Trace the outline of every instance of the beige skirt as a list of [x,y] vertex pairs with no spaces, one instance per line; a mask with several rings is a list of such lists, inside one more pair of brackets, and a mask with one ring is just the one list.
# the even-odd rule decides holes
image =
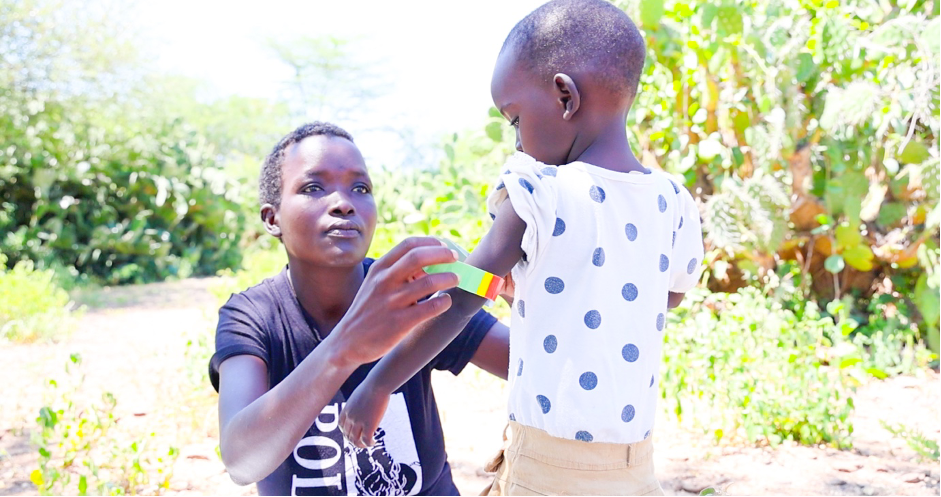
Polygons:
[[652,437],[634,444],[617,444],[576,441],[554,437],[542,430],[526,426],[510,421],[504,433],[504,448],[488,466],[487,470],[496,474],[492,483],[481,495],[663,495],[662,489],[654,474]]

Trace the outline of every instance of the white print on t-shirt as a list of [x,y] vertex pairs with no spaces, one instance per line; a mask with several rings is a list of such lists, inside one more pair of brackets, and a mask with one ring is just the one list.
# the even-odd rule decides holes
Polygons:
[[301,439],[292,455],[302,474],[292,474],[292,495],[317,495],[343,493],[350,495],[415,495],[422,489],[421,467],[403,392],[391,396],[388,407],[375,436],[376,445],[367,449],[359,449],[349,443],[339,430],[338,420],[341,403],[327,405],[315,421],[315,434]]

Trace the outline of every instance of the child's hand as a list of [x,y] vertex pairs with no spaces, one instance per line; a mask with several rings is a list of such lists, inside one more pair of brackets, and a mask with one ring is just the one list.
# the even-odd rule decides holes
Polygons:
[[368,381],[364,381],[353,393],[348,400],[340,415],[339,423],[342,433],[355,446],[361,448],[374,446],[374,435],[386,410],[391,394],[378,391],[371,386]]
[[500,294],[501,297],[512,307],[514,299],[515,289],[515,282],[513,281],[511,273],[508,273],[504,278],[504,284]]

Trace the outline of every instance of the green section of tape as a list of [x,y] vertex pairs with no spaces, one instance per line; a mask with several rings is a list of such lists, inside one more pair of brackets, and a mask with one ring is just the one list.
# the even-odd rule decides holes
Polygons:
[[450,272],[456,274],[459,278],[459,282],[458,287],[470,293],[476,294],[482,280],[486,272],[480,269],[462,262],[455,262],[455,263],[432,265],[424,268],[425,272],[430,274]]

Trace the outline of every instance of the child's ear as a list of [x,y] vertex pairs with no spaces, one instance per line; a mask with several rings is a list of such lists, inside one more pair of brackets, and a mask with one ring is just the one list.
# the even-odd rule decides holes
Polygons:
[[271,204],[266,203],[261,208],[260,214],[266,230],[268,234],[280,239],[282,235],[280,224],[279,210]]
[[553,79],[554,83],[559,95],[558,99],[563,109],[562,120],[570,120],[578,110],[580,106],[580,95],[575,83],[571,77],[564,73],[557,73]]

